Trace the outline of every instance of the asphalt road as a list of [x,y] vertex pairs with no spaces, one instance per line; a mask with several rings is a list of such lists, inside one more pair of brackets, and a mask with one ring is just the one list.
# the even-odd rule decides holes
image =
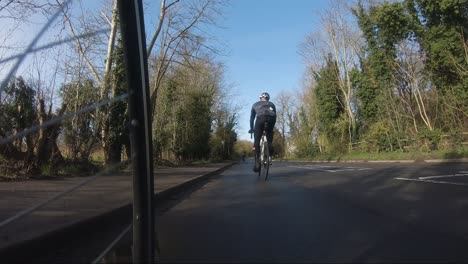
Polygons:
[[156,223],[159,237],[161,262],[308,262],[444,262],[468,262],[468,164],[434,164],[416,163],[412,164],[376,163],[287,163],[275,162],[271,168],[269,180],[265,182],[252,173],[252,163],[247,162],[234,166],[200,188],[177,201],[171,206],[159,212]]

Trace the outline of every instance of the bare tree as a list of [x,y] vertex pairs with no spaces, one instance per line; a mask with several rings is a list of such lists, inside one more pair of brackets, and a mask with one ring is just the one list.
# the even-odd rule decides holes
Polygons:
[[[2,36],[0,40],[0,72],[7,75],[6,76],[0,75],[0,78],[4,78],[2,81],[2,89],[13,75],[17,72],[18,69],[8,64],[11,63],[13,58],[21,60],[28,55],[30,50],[25,48],[24,42],[28,36],[17,34],[19,32],[28,30],[33,24],[33,20],[36,21],[44,17],[48,17],[55,11],[57,11],[57,6],[53,0],[2,0],[0,3],[0,23],[2,26],[0,29],[0,35]],[[5,74],[9,71],[5,71],[6,68],[10,68],[10,74]],[[11,56],[12,53],[17,53],[17,56]],[[36,38],[40,38],[39,33]]]
[[[286,134],[294,114],[295,102],[294,98],[290,92],[285,91],[281,91],[276,100],[276,104],[278,109],[277,118],[277,122],[279,130],[281,134],[282,142],[282,148],[285,152],[286,148]],[[284,156],[286,153],[280,153]]]
[[32,15],[38,12],[45,14],[49,14],[51,10],[56,9],[56,4],[51,0],[5,0],[0,2],[0,19],[5,19],[3,18],[12,19],[16,21],[23,22],[27,20]]
[[[349,144],[350,148],[356,131],[356,123],[355,110],[353,107],[354,93],[351,78],[351,71],[359,66],[358,59],[358,55],[361,49],[361,35],[356,23],[352,18],[350,9],[347,5],[347,2],[343,0],[331,0],[330,4],[330,8],[320,15],[320,25],[324,30],[318,34],[314,33],[307,38],[302,50],[303,55],[309,59],[319,59],[321,62],[328,54],[332,54],[338,66],[336,75],[338,78],[338,85],[343,95],[343,100],[348,124]],[[309,60],[309,64],[313,67],[319,64]]]
[[[94,77],[100,88],[99,97],[98,101],[103,101],[109,99],[110,89],[111,89],[110,80],[112,65],[112,56],[115,45],[115,41],[117,33],[117,1],[113,0],[111,9],[112,17],[108,18],[105,12],[101,11],[102,17],[99,18],[105,23],[109,24],[110,32],[107,38],[107,45],[106,55],[103,60],[96,60],[93,56],[92,48],[90,46],[94,43],[86,43],[89,41],[93,41],[93,39],[84,39],[79,37],[80,34],[77,29],[70,15],[70,9],[63,8],[63,16],[72,36],[75,40],[76,49],[80,56],[86,64],[90,72]],[[101,142],[101,146],[104,152],[106,164],[109,160],[109,154],[110,148],[108,140],[109,136],[109,125],[108,121],[109,117],[109,112],[107,108],[102,108],[97,110],[97,118],[98,128],[95,133],[100,133]],[[82,20],[81,30],[86,31],[94,25]],[[86,13],[81,16],[87,16],[90,22],[100,20],[95,15],[94,19],[90,19],[90,14]],[[56,0],[57,4],[63,7],[60,1]],[[102,61],[105,61],[104,66],[101,65]],[[103,68],[103,70],[99,70],[99,68]]]
[[[182,1],[178,0],[170,1],[162,0],[160,10],[159,20],[148,47],[147,52],[151,58],[150,63],[153,75],[151,87],[151,102],[153,110],[153,115],[156,108],[156,100],[158,96],[158,92],[164,77],[171,64],[175,63],[190,66],[187,62],[191,61],[184,59],[188,56],[195,56],[201,48],[214,53],[221,52],[213,46],[207,45],[207,39],[211,36],[202,29],[208,26],[216,26],[216,17],[221,15],[221,10],[224,0],[196,0]],[[156,47],[156,52],[152,52]],[[203,57],[198,57],[198,59],[203,59]]]
[[413,124],[416,132],[418,131],[417,122],[417,115],[421,121],[422,120],[425,126],[430,130],[434,129],[434,123],[433,119],[428,111],[428,95],[429,97],[428,88],[432,84],[424,72],[424,58],[419,51],[418,47],[405,41],[398,45],[399,47],[399,55],[396,62],[393,64],[396,69],[401,84],[401,88],[398,92],[400,99],[404,101],[408,108],[396,110],[401,113],[409,112]]

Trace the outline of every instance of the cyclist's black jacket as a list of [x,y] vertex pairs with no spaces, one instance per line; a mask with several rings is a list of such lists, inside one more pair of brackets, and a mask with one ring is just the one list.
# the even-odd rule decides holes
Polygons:
[[276,118],[276,108],[274,104],[272,102],[268,101],[259,101],[255,103],[254,103],[251,110],[250,123],[250,127],[253,128],[255,116],[275,116]]

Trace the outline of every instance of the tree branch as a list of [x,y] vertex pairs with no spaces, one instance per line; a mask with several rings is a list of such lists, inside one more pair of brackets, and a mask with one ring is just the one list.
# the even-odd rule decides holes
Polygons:
[[158,26],[153,36],[147,49],[147,54],[149,54],[151,53],[154,46],[155,42],[159,35],[163,25],[165,16],[168,9],[175,4],[181,0],[176,0],[168,5],[169,6],[165,6],[166,0],[162,0],[161,2],[160,15],[159,19]]
[[73,36],[73,37],[77,43],[77,47],[79,52],[84,59],[88,67],[98,82],[101,83],[101,79],[97,71],[90,61],[86,55],[84,51],[81,43],[80,38],[77,37],[70,19],[63,7],[61,3],[57,0],[56,0],[57,4],[61,7],[63,13],[66,21],[69,26],[71,32]]
[[107,53],[107,58],[105,66],[104,75],[104,83],[101,88],[101,92],[100,96],[101,100],[104,99],[105,94],[107,93],[109,88],[108,81],[108,76],[109,76],[112,64],[112,55],[114,47],[115,39],[117,28],[117,0],[114,0],[112,15],[111,30],[108,42]]

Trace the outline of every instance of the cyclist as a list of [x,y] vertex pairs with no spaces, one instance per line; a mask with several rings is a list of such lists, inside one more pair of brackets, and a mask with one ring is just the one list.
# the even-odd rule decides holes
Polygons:
[[[276,107],[274,103],[270,102],[270,95],[266,92],[264,92],[259,95],[260,100],[253,104],[251,111],[250,122],[250,128],[249,133],[254,133],[254,146],[256,158],[256,161],[258,160],[260,152],[259,147],[260,140],[264,127],[265,122],[268,122],[267,133],[267,138],[271,157],[273,153],[272,147],[273,135],[273,129],[276,122]],[[258,173],[259,167],[259,163],[255,162],[253,170]],[[254,124],[254,119],[255,121],[255,127]]]

